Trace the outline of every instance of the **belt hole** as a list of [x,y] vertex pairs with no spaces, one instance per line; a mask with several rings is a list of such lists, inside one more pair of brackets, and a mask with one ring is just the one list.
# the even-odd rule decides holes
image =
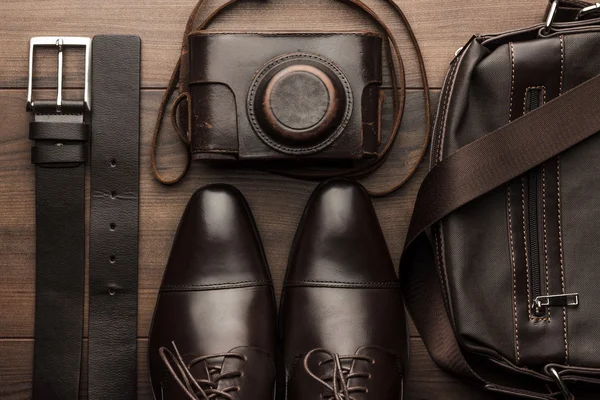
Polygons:
[[111,231],[115,231],[116,229],[116,225],[115,223],[111,223],[109,226],[109,227]]
[[115,167],[117,166],[117,161],[114,157],[112,160],[111,158],[110,165],[110,166],[114,168]]
[[111,288],[113,287],[109,288],[109,295],[114,296],[116,292],[115,288]]
[[117,195],[118,194],[114,191],[113,190],[110,194],[110,198],[112,199],[116,199]]
[[110,263],[114,264],[116,261],[116,257],[115,255],[111,255],[109,258]]

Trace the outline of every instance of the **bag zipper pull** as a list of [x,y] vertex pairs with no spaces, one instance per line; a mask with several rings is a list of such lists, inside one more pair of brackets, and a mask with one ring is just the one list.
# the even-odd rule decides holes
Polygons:
[[536,297],[534,301],[534,305],[539,309],[546,307],[577,307],[579,304],[579,293],[574,293],[572,294],[564,294],[558,295],[540,296]]

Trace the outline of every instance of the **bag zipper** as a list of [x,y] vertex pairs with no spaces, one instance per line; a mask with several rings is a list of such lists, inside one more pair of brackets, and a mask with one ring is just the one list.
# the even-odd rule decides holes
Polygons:
[[[527,239],[529,251],[529,279],[531,298],[534,299],[539,298],[542,294],[542,288],[541,279],[542,275],[541,268],[539,247],[538,226],[538,181],[539,169],[536,168],[529,171],[527,175],[528,199],[528,235]],[[535,301],[532,305],[534,314],[539,317],[546,314],[541,308],[537,307]]]
[[[534,168],[528,172],[525,179],[528,193],[528,200],[527,204],[528,210],[528,226],[527,243],[529,254],[529,287],[532,299],[536,299],[542,296],[541,272],[539,247],[538,216],[538,187],[540,168]],[[543,101],[542,97],[543,89],[530,89],[528,92],[526,110],[532,111],[540,107]],[[545,311],[542,307],[538,307],[534,300],[531,305],[532,311],[536,317],[540,317],[544,315]]]
[[[534,316],[539,317],[543,317],[547,312],[549,307],[575,307],[579,305],[579,297],[578,293],[570,294],[551,295],[542,293],[542,275],[540,259],[539,226],[539,205],[538,200],[540,176],[540,167],[530,170],[525,177],[528,194],[527,204],[528,210],[528,223],[527,244],[529,255],[529,288],[531,295],[531,309]],[[539,88],[532,88],[527,91],[526,108],[527,112],[532,111],[540,107],[544,104],[543,94],[543,89]]]
[[[534,183],[529,191],[530,197],[527,204],[534,204],[535,217],[529,221],[529,231],[535,233],[531,238],[535,242],[534,245],[537,249],[536,265],[530,271],[530,282],[535,282],[532,292],[532,308],[536,314],[544,315],[547,307],[570,307],[579,305],[579,294],[541,295],[541,275],[539,259],[539,248],[537,212],[538,208],[538,190],[537,186],[539,170],[534,169],[529,176],[536,177],[531,179]],[[445,78],[440,100],[440,106],[436,114],[436,120],[432,135],[432,148],[430,165],[431,169],[438,163],[442,148],[441,138],[445,125],[445,117],[450,104],[450,94],[462,59],[468,46],[475,38],[474,36],[464,47],[457,50],[456,55],[452,62]],[[528,104],[531,111],[543,105],[543,89],[530,89]],[[443,289],[446,312],[450,315],[450,309],[443,269],[443,265],[438,265],[440,283]],[[434,236],[440,227],[433,227]]]

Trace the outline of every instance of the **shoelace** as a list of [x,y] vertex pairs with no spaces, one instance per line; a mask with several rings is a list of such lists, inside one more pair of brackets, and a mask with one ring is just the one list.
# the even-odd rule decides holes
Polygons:
[[159,350],[160,357],[168,370],[176,382],[191,400],[209,400],[222,398],[223,399],[234,400],[234,397],[229,393],[241,390],[239,386],[225,388],[217,391],[219,380],[237,378],[242,377],[242,373],[237,371],[221,373],[222,368],[220,365],[210,366],[205,362],[206,372],[208,379],[195,379],[190,370],[195,364],[219,358],[225,358],[229,357],[236,358],[246,361],[245,355],[234,353],[226,353],[210,355],[199,357],[191,360],[187,365],[183,360],[174,342],[172,342],[174,353],[166,347],[161,347]]
[[[353,393],[369,393],[366,387],[357,386],[353,387],[349,386],[350,379],[357,378],[365,378],[369,379],[372,376],[366,372],[351,372],[350,368],[343,366],[341,361],[364,361],[375,365],[375,360],[371,357],[356,355],[341,356],[325,349],[314,349],[307,354],[304,359],[304,368],[309,375],[327,389],[327,393],[321,395],[323,399],[347,400],[354,400],[350,395]],[[326,354],[329,358],[319,362],[318,367],[329,363],[333,363],[333,369],[331,374],[319,377],[310,370],[309,361],[311,357],[319,353]]]

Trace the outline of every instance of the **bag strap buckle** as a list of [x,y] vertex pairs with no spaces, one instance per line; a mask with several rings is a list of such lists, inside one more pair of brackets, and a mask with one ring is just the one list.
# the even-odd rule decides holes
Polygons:
[[555,368],[549,368],[548,371],[550,374],[552,378],[554,378],[560,391],[563,396],[565,400],[575,400],[575,396],[571,393],[563,381],[558,372]]
[[28,83],[27,106],[27,110],[31,111],[35,105],[32,98],[33,84],[33,74],[34,50],[36,46],[53,46],[57,47],[58,53],[58,85],[56,103],[57,111],[61,111],[62,103],[63,79],[63,50],[65,46],[72,47],[85,47],[85,65],[84,69],[85,73],[84,90],[84,106],[87,111],[91,111],[91,76],[90,72],[91,68],[91,49],[92,43],[90,38],[80,37],[54,37],[49,36],[45,37],[34,37],[30,39],[29,56],[29,70]]
[[595,3],[597,4],[594,4],[584,8],[577,14],[576,19],[577,20],[593,12],[600,10],[600,3]]

